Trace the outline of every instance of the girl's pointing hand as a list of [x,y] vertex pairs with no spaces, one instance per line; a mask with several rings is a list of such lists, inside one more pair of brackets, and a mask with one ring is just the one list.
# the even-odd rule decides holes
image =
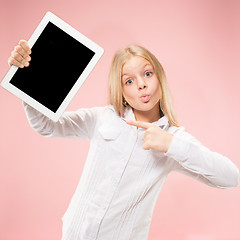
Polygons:
[[127,120],[127,124],[141,128],[145,129],[146,131],[142,139],[144,143],[143,144],[142,148],[146,150],[150,150],[149,149],[157,151],[166,153],[168,150],[172,140],[173,136],[173,134],[171,134],[165,131],[159,127],[151,123],[143,122],[139,121]]

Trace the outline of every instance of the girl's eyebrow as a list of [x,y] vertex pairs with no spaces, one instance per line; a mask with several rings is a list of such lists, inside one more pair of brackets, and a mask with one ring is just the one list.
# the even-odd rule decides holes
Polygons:
[[126,76],[124,75],[128,75],[128,73],[124,73],[126,74],[122,74],[121,77]]
[[[148,63],[146,64],[141,68],[146,68],[144,67],[148,66],[152,67],[152,65]],[[127,73],[125,73],[120,76],[122,77],[126,75],[130,75]]]

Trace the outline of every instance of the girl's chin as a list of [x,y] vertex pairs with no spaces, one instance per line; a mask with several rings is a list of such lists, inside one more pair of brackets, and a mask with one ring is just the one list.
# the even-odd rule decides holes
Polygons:
[[134,104],[130,105],[134,110],[142,112],[155,111],[153,110],[159,111],[159,102],[155,103],[155,104],[151,101],[149,101],[145,103],[140,102],[142,103]]
[[132,107],[135,111],[146,112],[153,110],[154,106],[150,106],[144,105],[146,106],[140,106]]

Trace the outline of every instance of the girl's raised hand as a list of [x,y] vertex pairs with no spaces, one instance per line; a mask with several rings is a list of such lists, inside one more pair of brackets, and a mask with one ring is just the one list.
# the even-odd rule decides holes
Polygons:
[[160,152],[167,152],[171,143],[173,136],[173,134],[171,134],[165,131],[159,127],[153,124],[145,122],[129,120],[126,120],[127,124],[141,128],[145,129],[146,131],[142,139],[144,143],[143,144],[142,148],[146,150],[150,150],[148,149],[154,150]]
[[29,62],[31,59],[31,57],[29,55],[31,54],[31,50],[29,46],[27,41],[25,40],[20,40],[17,46],[15,46],[13,52],[12,50],[11,55],[8,59],[8,63],[10,67],[11,66],[14,65],[18,67],[23,68],[24,66],[27,67],[29,66]]

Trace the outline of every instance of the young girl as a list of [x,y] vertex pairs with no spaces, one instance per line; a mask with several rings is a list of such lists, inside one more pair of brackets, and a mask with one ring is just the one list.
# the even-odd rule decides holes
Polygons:
[[[179,126],[175,117],[164,71],[156,57],[143,47],[132,45],[116,53],[110,70],[109,81],[110,105],[103,107],[97,107],[89,109],[80,109],[74,112],[65,112],[59,121],[55,123],[25,103],[24,106],[28,120],[32,128],[43,136],[52,137],[86,138],[91,140],[89,154],[78,186],[67,211],[63,218],[63,231],[62,240],[146,240],[155,204],[163,184],[169,173],[173,171],[178,171],[188,175],[210,186],[221,188],[229,188],[237,186],[239,172],[237,167],[227,158],[210,150]],[[31,51],[26,41],[20,41],[9,59],[9,65],[13,64],[22,68],[29,65]]]

